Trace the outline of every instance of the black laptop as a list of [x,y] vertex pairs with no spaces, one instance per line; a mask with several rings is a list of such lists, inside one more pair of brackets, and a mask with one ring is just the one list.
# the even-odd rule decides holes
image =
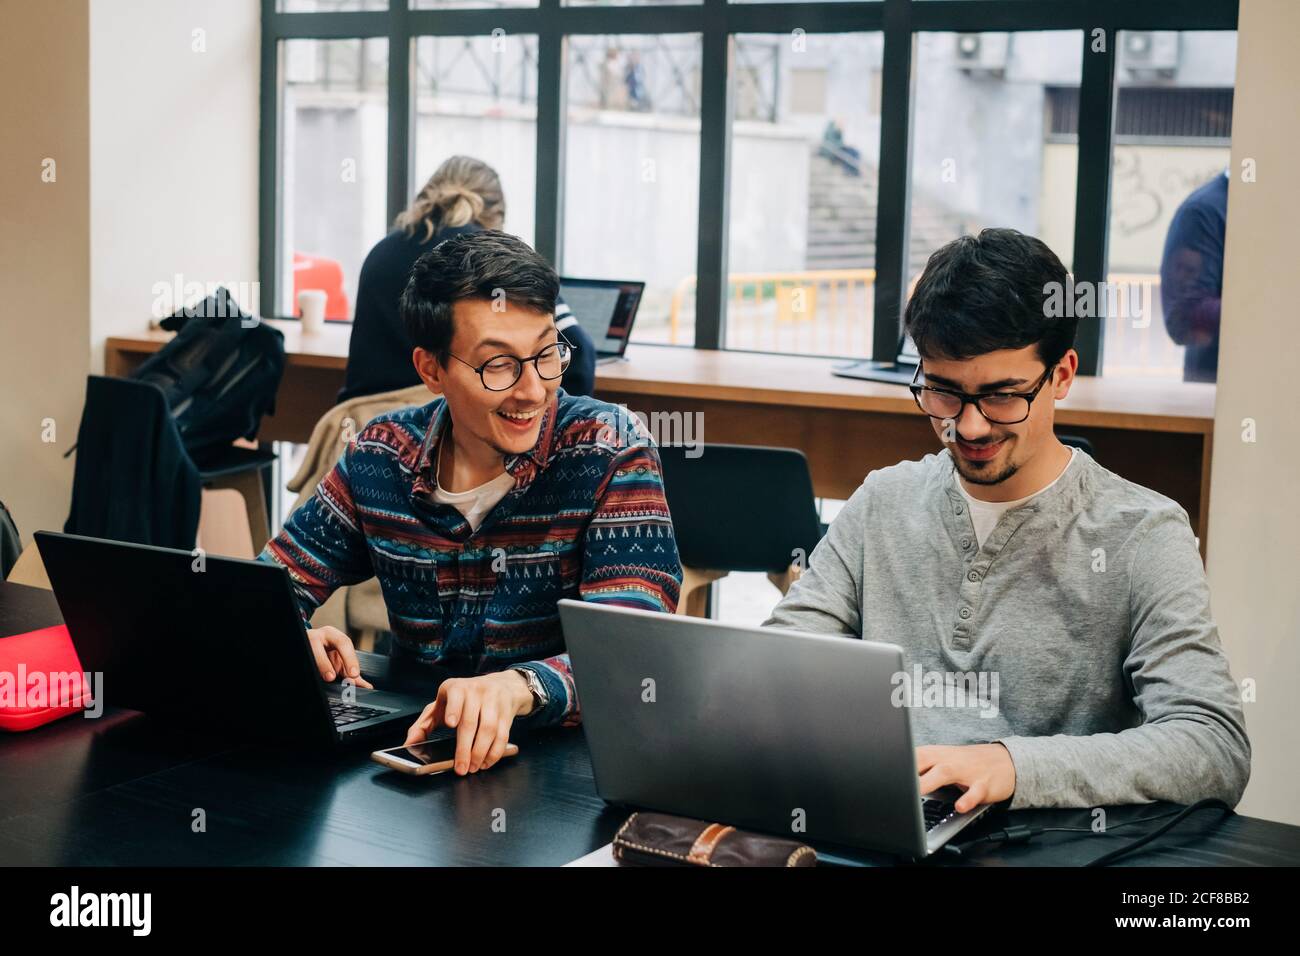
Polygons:
[[832,373],[837,376],[892,383],[910,384],[913,380],[920,362],[920,357],[910,337],[905,334],[900,337],[895,360],[891,362],[871,360],[857,360],[832,366]]
[[[642,281],[568,278],[561,277],[560,282],[561,296],[579,325],[588,333],[596,348],[596,360],[598,364],[622,360],[624,356],[645,286]],[[564,329],[563,321],[557,321],[557,328]]]
[[364,654],[363,677],[377,685],[375,690],[321,680],[286,569],[269,563],[204,555],[201,561],[191,552],[38,530],[34,536],[65,623],[84,671],[101,673],[104,703],[242,736],[329,745],[385,737],[399,744],[411,723],[437,692],[434,683],[426,695],[381,689],[366,666],[377,656]]

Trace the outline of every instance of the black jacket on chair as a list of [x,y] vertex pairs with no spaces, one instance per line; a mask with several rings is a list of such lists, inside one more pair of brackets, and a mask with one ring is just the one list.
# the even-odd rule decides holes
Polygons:
[[189,550],[194,547],[200,512],[201,484],[199,472],[186,451],[162,390],[152,383],[90,375],[79,433],[71,510],[63,531],[70,533]]

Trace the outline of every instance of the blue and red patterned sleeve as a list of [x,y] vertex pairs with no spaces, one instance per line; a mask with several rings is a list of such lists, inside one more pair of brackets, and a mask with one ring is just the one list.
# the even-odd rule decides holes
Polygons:
[[352,451],[351,446],[335,467],[322,479],[313,496],[291,515],[280,532],[269,541],[257,559],[282,565],[288,570],[305,624],[309,628],[312,614],[337,588],[359,583],[374,575],[364,532],[356,515],[349,479],[349,461]]
[[[660,458],[648,438],[615,453],[595,496],[595,507],[583,541],[583,568],[579,591],[582,600],[667,613],[675,613],[683,576],[664,490]],[[545,708],[527,718],[532,726],[560,723],[570,726],[580,722],[581,710],[567,653],[543,660],[515,666],[536,672],[550,698]]]

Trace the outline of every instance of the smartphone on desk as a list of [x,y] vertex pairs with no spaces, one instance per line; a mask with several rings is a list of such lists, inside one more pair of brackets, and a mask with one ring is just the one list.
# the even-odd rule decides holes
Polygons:
[[[429,740],[408,746],[401,746],[373,752],[371,756],[374,761],[390,769],[409,774],[420,775],[437,773],[453,770],[457,739],[453,736]],[[502,758],[516,755],[520,751],[516,744],[508,743]]]

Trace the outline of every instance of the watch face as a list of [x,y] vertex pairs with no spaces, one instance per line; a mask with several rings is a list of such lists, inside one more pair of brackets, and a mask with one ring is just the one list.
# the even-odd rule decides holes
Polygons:
[[533,694],[535,707],[539,707],[544,705],[546,701],[546,696],[542,685],[540,679],[532,669],[524,671],[530,692]]

